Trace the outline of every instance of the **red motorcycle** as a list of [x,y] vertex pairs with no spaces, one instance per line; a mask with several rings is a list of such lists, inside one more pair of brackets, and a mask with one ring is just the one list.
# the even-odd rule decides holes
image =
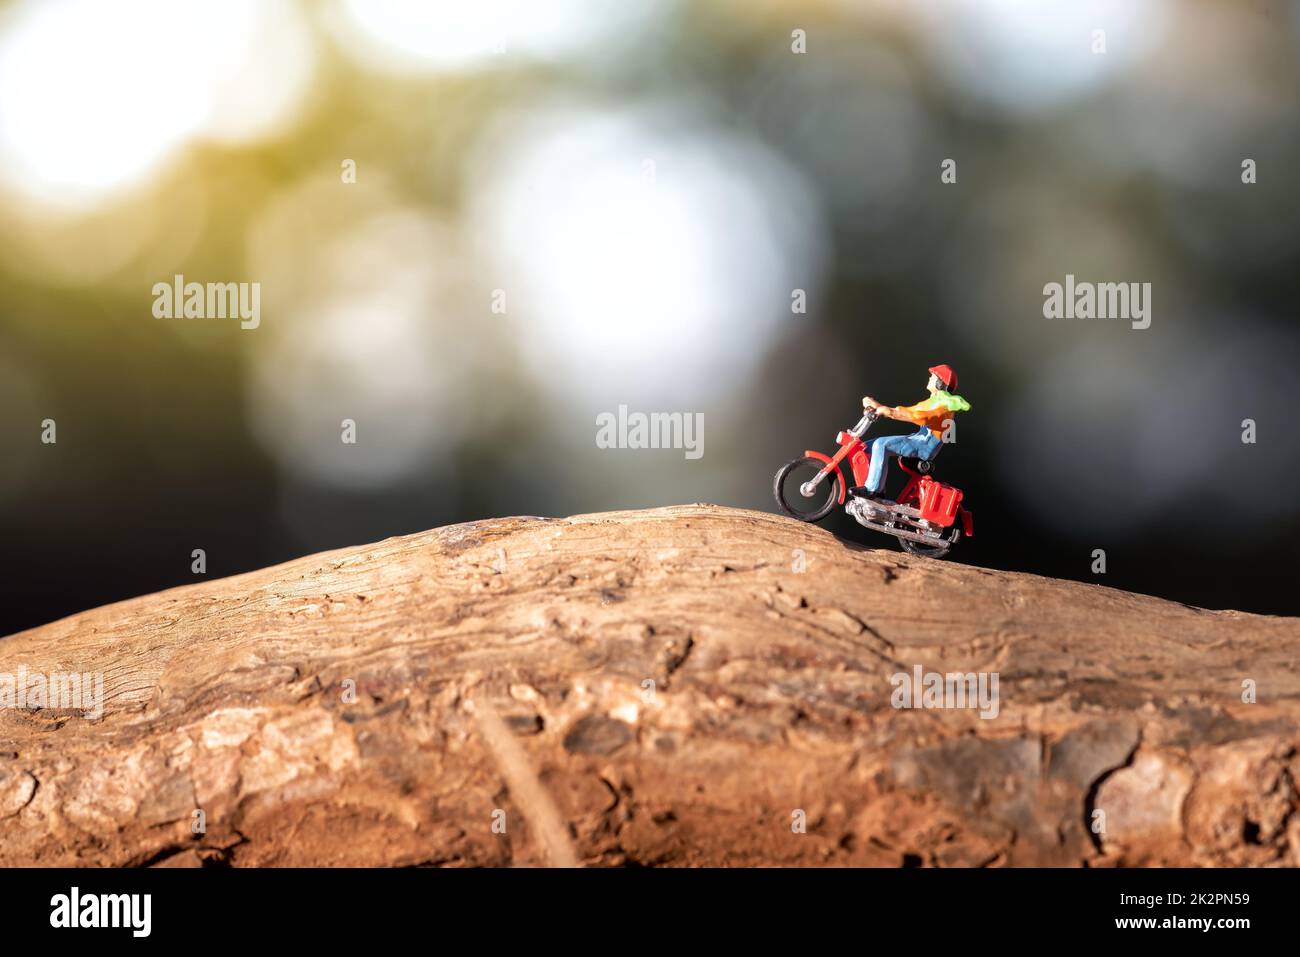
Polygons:
[[[896,501],[857,495],[853,491],[865,485],[870,467],[870,452],[862,437],[879,416],[869,409],[852,429],[836,434],[840,449],[833,457],[811,450],[783,466],[775,475],[774,490],[777,503],[784,513],[807,523],[823,520],[838,503],[862,526],[896,537],[905,552],[933,558],[944,557],[962,535],[973,536],[972,515],[961,505],[962,491],[932,478],[933,461],[897,457],[897,462],[909,478]],[[853,490],[845,484],[842,463],[847,458],[855,480]],[[825,484],[824,493],[817,491]]]

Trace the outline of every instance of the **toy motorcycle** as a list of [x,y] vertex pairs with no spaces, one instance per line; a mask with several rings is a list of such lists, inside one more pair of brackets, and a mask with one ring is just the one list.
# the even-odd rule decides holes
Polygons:
[[[781,511],[804,522],[822,521],[839,503],[861,526],[896,537],[905,552],[933,558],[944,557],[964,533],[969,538],[973,533],[972,515],[961,505],[962,491],[931,478],[933,462],[919,459],[896,458],[909,479],[895,502],[852,494],[866,483],[870,465],[870,452],[862,437],[879,416],[869,409],[852,429],[836,434],[840,449],[833,457],[811,450],[783,466],[775,475],[774,492]],[[841,465],[847,457],[856,483],[854,490],[847,489]],[[826,483],[823,494],[817,491]]]

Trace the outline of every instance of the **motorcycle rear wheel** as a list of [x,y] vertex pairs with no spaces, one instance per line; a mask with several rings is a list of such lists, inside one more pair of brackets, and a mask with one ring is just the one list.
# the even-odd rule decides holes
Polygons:
[[945,557],[951,548],[961,537],[961,529],[953,528],[951,537],[935,545],[926,545],[908,539],[898,538],[901,548],[910,554],[938,559]]
[[[774,481],[774,494],[778,505],[785,514],[804,522],[816,522],[826,517],[839,501],[841,490],[841,475],[837,468],[820,484],[817,492],[807,499],[800,490],[800,485],[811,478],[826,465],[818,459],[805,456],[790,461],[776,473]],[[823,490],[830,490],[825,501],[813,508],[798,508],[803,502],[820,503]],[[812,471],[801,475],[793,474],[802,467],[810,467]]]

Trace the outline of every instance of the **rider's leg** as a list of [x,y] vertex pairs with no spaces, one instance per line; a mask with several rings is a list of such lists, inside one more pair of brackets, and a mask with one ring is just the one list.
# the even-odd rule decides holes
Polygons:
[[871,443],[870,466],[865,488],[869,493],[876,494],[882,492],[888,473],[888,460],[890,455],[900,455],[906,457],[917,456],[925,446],[918,439],[916,435],[896,435],[877,438]]
[[911,437],[917,440],[917,451],[913,455],[918,458],[929,461],[934,459],[944,442],[927,429],[916,433]]

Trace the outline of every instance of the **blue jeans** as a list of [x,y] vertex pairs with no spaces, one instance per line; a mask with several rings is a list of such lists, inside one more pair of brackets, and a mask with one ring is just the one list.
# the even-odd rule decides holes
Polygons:
[[930,460],[936,455],[942,443],[928,428],[922,427],[916,432],[909,435],[887,436],[878,438],[872,441],[870,451],[870,466],[866,485],[867,491],[875,493],[883,489],[888,470],[888,458],[892,455]]

